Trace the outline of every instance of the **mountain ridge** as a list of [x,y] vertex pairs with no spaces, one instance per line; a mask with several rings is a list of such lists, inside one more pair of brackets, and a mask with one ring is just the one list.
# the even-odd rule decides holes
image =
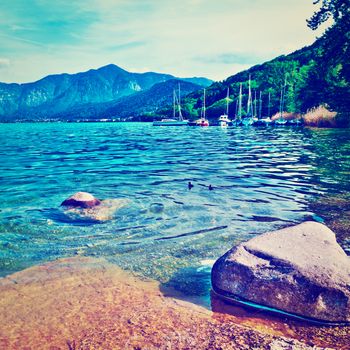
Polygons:
[[[49,118],[73,108],[90,103],[96,104],[115,101],[123,97],[131,95],[137,92],[149,90],[154,84],[177,78],[172,75],[154,72],[138,73],[129,72],[114,64],[110,64],[99,68],[72,74],[64,73],[46,76],[34,82],[24,83],[0,83],[0,116],[2,120],[6,119],[15,121],[31,114],[37,119]],[[209,84],[213,81],[205,78],[184,78],[188,81],[193,82],[197,81],[201,84]]]

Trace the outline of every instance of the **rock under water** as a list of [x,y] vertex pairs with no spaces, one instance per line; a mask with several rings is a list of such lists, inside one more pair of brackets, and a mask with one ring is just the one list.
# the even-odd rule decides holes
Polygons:
[[99,200],[89,193],[83,192],[77,192],[72,196],[62,202],[63,212],[66,217],[73,221],[77,220],[80,221],[104,221],[111,220],[116,212],[118,210],[128,204],[130,202],[126,199],[121,198],[119,199],[111,199]]
[[101,204],[101,201],[97,199],[92,195],[90,193],[84,192],[77,192],[62,202],[61,205],[62,206],[77,208],[91,208]]
[[314,222],[306,222],[299,225],[261,235],[254,238],[233,248],[215,262],[212,271],[212,287],[219,294],[234,296],[256,303],[306,317],[333,322],[350,322],[350,259],[338,244],[334,233],[324,225]]

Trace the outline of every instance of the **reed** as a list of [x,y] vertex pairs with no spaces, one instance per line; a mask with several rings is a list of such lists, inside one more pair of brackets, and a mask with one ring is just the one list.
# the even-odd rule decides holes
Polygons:
[[337,113],[335,112],[330,111],[324,106],[319,106],[309,110],[306,114],[304,114],[302,118],[304,122],[304,125],[308,126],[317,127],[337,127],[338,125],[336,118]]
[[276,120],[282,118],[286,120],[294,120],[301,119],[301,115],[299,113],[289,112],[282,112],[282,116],[280,112],[279,112],[275,114],[271,117],[271,120]]

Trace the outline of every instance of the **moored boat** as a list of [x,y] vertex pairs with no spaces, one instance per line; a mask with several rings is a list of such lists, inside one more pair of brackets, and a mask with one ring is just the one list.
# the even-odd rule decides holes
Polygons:
[[192,126],[196,126],[205,127],[209,126],[209,122],[206,118],[206,104],[205,100],[206,96],[206,91],[204,88],[203,95],[203,105],[201,113],[201,117],[193,122],[189,122],[188,125]]
[[[189,120],[185,120],[182,115],[181,104],[181,100],[180,83],[178,89],[179,96],[178,99],[175,90],[173,92],[173,118],[166,118],[162,119],[159,121],[155,121],[153,122],[153,126],[185,126],[189,125]],[[176,108],[178,111],[178,116],[176,119]]]
[[228,112],[229,102],[229,88],[227,88],[226,105],[226,113],[220,116],[218,120],[219,126],[222,127],[228,127],[231,122],[231,121],[228,116],[229,110]]
[[153,126],[186,126],[189,124],[188,121],[189,120],[179,120],[170,118],[166,119],[166,118],[159,121],[155,121],[153,122]]
[[247,108],[247,113],[243,116],[241,118],[241,124],[245,126],[250,126],[254,124],[253,113],[254,115],[253,108],[252,94],[251,87],[251,76],[249,75],[248,95]]
[[270,113],[270,106],[271,96],[269,92],[268,99],[268,110],[267,117],[262,117],[262,93],[260,90],[259,101],[259,109],[257,118],[254,118],[254,126],[264,126],[271,125],[273,122],[271,118],[269,117]]

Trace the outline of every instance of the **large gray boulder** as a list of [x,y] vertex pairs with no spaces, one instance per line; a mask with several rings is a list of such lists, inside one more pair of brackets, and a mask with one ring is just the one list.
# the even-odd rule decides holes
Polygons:
[[222,295],[239,297],[252,302],[306,317],[331,322],[350,322],[350,259],[338,244],[334,233],[324,225],[314,222],[306,222],[299,225],[277,231],[263,234],[233,248],[215,262],[212,271],[212,285],[215,292]]

